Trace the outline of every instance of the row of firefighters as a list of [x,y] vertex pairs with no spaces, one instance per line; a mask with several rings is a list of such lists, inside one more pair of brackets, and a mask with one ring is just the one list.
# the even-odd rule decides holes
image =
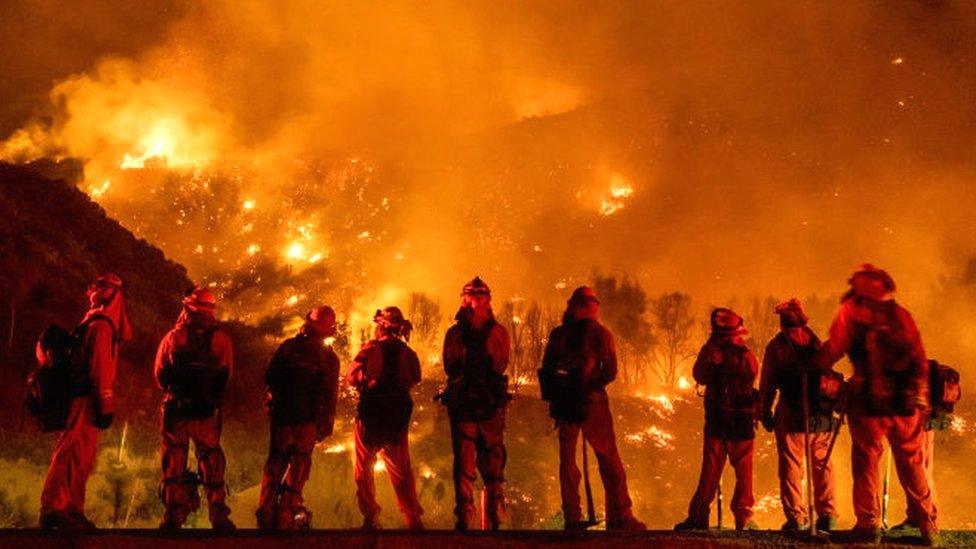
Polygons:
[[[932,477],[933,429],[945,428],[947,393],[930,388],[931,369],[912,316],[892,299],[895,283],[885,271],[865,264],[854,273],[825,343],[807,326],[807,316],[795,298],[776,307],[782,329],[767,345],[762,367],[744,342],[743,318],[727,308],[711,311],[711,334],[694,363],[693,378],[704,390],[704,445],[700,478],[685,519],[675,529],[705,529],[726,459],[732,464],[736,481],[731,504],[736,529],[753,529],[753,441],[758,424],[775,433],[783,509],[787,518],[784,529],[805,529],[815,519],[817,530],[831,531],[836,519],[834,477],[829,455],[843,413],[848,417],[852,438],[854,533],[864,537],[880,536],[879,463],[887,439],[907,501],[907,520],[930,541],[937,533]],[[213,528],[226,531],[234,528],[226,502],[225,457],[220,445],[222,397],[233,366],[232,340],[215,319],[215,297],[200,287],[184,297],[181,317],[159,345],[154,372],[165,395],[162,408],[163,529],[177,529],[199,505],[196,481],[186,467],[192,441]],[[438,397],[450,417],[457,529],[497,529],[504,522],[505,421],[509,335],[493,317],[488,286],[477,277],[463,287],[456,323],[447,331],[442,358],[448,386]],[[573,292],[561,322],[549,335],[539,382],[558,429],[560,486],[565,529],[588,527],[581,513],[576,447],[581,434],[594,451],[605,490],[606,529],[643,530],[646,526],[633,516],[625,471],[617,448],[606,388],[618,375],[613,335],[599,322],[600,302],[592,289],[582,286]],[[280,344],[267,370],[270,418],[270,451],[265,465],[257,517],[260,529],[306,528],[311,520],[301,495],[310,471],[313,448],[333,432],[340,367],[338,357],[323,341],[337,332],[334,310],[323,305],[309,312],[298,334]],[[412,325],[395,306],[375,312],[375,337],[357,353],[346,379],[360,394],[355,423],[355,483],[364,528],[379,528],[373,475],[377,454],[383,458],[408,529],[423,529],[408,443],[412,387],[420,381],[420,362],[408,343]],[[41,523],[44,528],[91,528],[84,514],[85,484],[95,464],[98,435],[113,422],[113,386],[119,347],[130,335],[120,277],[109,273],[89,286],[90,309],[79,328],[90,390],[72,399],[65,426],[59,433],[42,495]],[[809,463],[815,503],[810,510],[802,497],[805,460]],[[847,353],[855,371],[848,384],[831,366]],[[480,517],[476,517],[473,484],[479,473],[484,485]]]

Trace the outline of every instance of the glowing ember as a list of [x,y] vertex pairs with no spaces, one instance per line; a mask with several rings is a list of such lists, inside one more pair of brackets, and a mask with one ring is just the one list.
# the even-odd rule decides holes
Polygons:
[[425,479],[431,479],[436,477],[436,475],[432,468],[426,465],[422,465],[420,469],[420,475]]
[[338,454],[347,452],[349,449],[346,443],[339,443],[328,447],[323,450],[324,453],[329,454]]
[[651,425],[642,431],[626,435],[626,440],[633,443],[650,443],[659,448],[673,450],[672,443],[676,437],[673,434],[663,430],[655,425]]
[[386,466],[384,461],[382,460],[377,460],[374,465],[373,468],[374,472],[381,472],[386,471]]
[[950,428],[954,433],[958,434],[962,434],[966,432],[967,427],[967,423],[966,419],[958,415],[953,415],[951,419]]
[[685,391],[690,390],[693,386],[691,382],[684,376],[680,376],[677,381],[677,386],[679,390]]
[[254,255],[260,251],[260,246],[256,244],[252,244],[248,246],[247,251],[248,255]]
[[243,202],[242,207],[245,211],[248,211],[253,210],[256,204],[254,200],[248,199]]
[[781,508],[781,500],[778,494],[771,493],[763,495],[756,499],[753,509],[755,513],[767,513],[775,511]]
[[93,199],[97,199],[106,193],[111,185],[111,180],[105,180],[101,185],[93,186],[89,187],[89,192]]
[[306,257],[305,246],[299,242],[294,242],[287,247],[286,256],[291,259],[302,259]]
[[905,60],[901,57],[895,57],[891,62],[892,65],[899,65],[903,63],[904,61]]

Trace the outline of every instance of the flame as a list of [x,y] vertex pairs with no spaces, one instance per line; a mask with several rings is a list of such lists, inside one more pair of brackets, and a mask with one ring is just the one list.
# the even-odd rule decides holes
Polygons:
[[674,450],[673,442],[675,438],[673,434],[662,429],[655,425],[650,425],[642,431],[626,435],[626,440],[633,443],[651,443],[658,448],[670,450]]
[[959,415],[953,415],[951,418],[950,428],[954,433],[959,434],[964,434],[967,429],[967,422],[964,418]]
[[634,187],[620,174],[612,171],[609,177],[609,193],[602,196],[600,202],[600,213],[604,216],[608,216],[612,215],[625,207],[626,200],[631,198],[634,194]]
[[693,385],[685,376],[679,376],[677,382],[677,386],[679,390],[686,391],[692,389]]
[[339,443],[332,445],[325,448],[322,451],[327,454],[338,454],[347,452],[350,448],[349,449],[348,443]]
[[381,472],[386,471],[386,466],[385,462],[381,459],[375,462],[373,467],[373,471],[376,472]]
[[111,180],[105,180],[101,185],[89,187],[89,193],[92,198],[96,200],[106,193],[109,189],[111,185]]

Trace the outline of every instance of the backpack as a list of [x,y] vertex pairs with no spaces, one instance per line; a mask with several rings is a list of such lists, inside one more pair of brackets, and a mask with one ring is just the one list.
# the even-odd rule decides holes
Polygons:
[[399,385],[396,378],[397,369],[403,359],[402,355],[406,350],[401,341],[397,340],[392,343],[382,342],[375,348],[382,353],[383,370],[381,376],[373,387],[362,389],[357,409],[357,416],[363,427],[363,442],[369,447],[379,447],[394,443],[408,429],[413,409],[413,403],[408,389]]
[[901,309],[892,299],[881,303],[869,302],[872,313],[872,322],[864,328],[863,336],[865,357],[867,364],[867,398],[868,412],[873,415],[894,415],[905,416],[912,415],[918,407],[917,399],[919,391],[918,369],[914,343],[899,313]]
[[489,320],[479,331],[466,326],[463,335],[463,343],[466,349],[465,363],[461,375],[449,380],[447,389],[442,400],[448,408],[452,418],[458,421],[476,422],[490,419],[505,406],[510,397],[508,393],[508,377],[495,372],[487,348],[487,339],[495,324],[494,320]]
[[553,360],[545,362],[537,372],[543,400],[549,402],[549,416],[555,420],[581,424],[585,419],[585,407],[587,395],[587,388],[583,378],[584,365],[579,347],[585,326],[565,325],[552,332],[551,338],[554,354],[546,357]]
[[933,412],[948,414],[954,413],[954,406],[961,398],[960,376],[959,372],[949,366],[940,363],[935,360],[929,360],[930,372],[930,395]]
[[46,328],[37,341],[38,361],[28,375],[26,382],[26,409],[36,420],[42,433],[62,430],[66,427],[70,409],[74,398],[91,394],[92,388],[83,347],[88,328],[94,320],[105,320],[113,329],[113,342],[115,338],[115,327],[111,320],[105,315],[96,314],[91,316],[70,332],[61,326],[53,325]]
[[314,340],[298,337],[287,341],[283,346],[285,352],[276,366],[274,385],[269,387],[272,396],[271,405],[272,418],[277,422],[284,425],[295,425],[319,421],[324,403],[327,397],[323,390],[326,379],[326,363],[323,359],[324,347]]
[[710,436],[734,440],[744,440],[754,438],[755,420],[758,414],[759,402],[759,391],[753,387],[752,380],[747,384],[743,379],[749,368],[746,354],[750,351],[745,347],[731,343],[720,342],[715,344],[721,352],[721,362],[713,366],[716,373],[712,383],[706,386],[705,396],[706,412],[706,430]]
[[185,326],[188,338],[186,347],[173,351],[173,362],[161,375],[161,381],[170,394],[166,402],[167,411],[174,412],[187,419],[196,420],[212,417],[221,406],[229,377],[229,371],[227,367],[219,363],[212,350],[213,335],[217,330],[216,326],[205,327]]

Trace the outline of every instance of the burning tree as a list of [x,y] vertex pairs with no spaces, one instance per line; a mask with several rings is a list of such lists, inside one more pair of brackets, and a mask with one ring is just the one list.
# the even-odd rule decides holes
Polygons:
[[670,387],[676,385],[680,365],[694,355],[695,350],[691,344],[691,338],[695,322],[691,312],[691,296],[677,291],[663,294],[651,301],[650,309],[657,342],[653,356],[652,369],[662,383]]

